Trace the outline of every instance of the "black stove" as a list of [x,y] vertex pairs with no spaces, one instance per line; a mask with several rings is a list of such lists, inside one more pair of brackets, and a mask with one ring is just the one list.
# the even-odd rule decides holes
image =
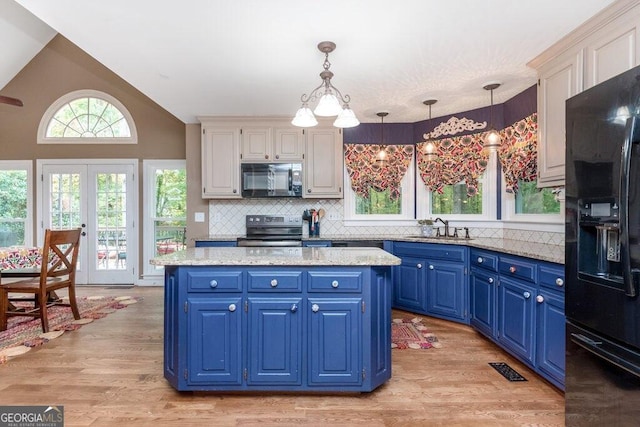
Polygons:
[[246,237],[238,238],[237,245],[243,247],[297,247],[302,246],[302,216],[288,215],[246,215]]

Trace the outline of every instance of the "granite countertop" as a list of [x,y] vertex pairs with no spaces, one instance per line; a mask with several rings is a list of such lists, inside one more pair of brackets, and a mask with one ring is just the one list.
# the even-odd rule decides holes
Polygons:
[[[557,263],[564,264],[565,249],[564,245],[560,245],[540,243],[534,243],[526,241],[494,238],[474,238],[470,239],[458,238],[428,238],[417,236],[362,235],[348,236],[332,236],[329,235],[320,237],[303,237],[303,241],[325,240],[336,241],[379,240],[384,240],[427,243],[460,245],[496,251],[509,255],[515,255],[533,259]],[[223,235],[225,236],[210,236],[193,239],[197,241],[234,241],[240,236]]]
[[231,266],[235,265],[250,266],[391,266],[401,264],[401,259],[379,248],[324,248],[288,247],[284,248],[264,247],[232,247],[212,248],[206,247],[204,248],[191,248],[151,259],[150,264],[162,266],[166,265],[213,266]]

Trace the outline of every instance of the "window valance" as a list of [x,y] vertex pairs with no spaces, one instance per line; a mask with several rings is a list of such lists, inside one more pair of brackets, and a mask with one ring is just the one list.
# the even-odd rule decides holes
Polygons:
[[537,112],[507,127],[501,131],[502,144],[498,150],[498,154],[502,167],[506,183],[506,192],[517,193],[519,180],[529,182],[537,180]]
[[[345,163],[353,191],[361,197],[369,197],[369,191],[372,187],[376,191],[390,190],[390,199],[399,199],[401,192],[401,181],[409,168],[414,150],[413,145],[382,145],[360,144],[344,144],[344,152]],[[387,162],[383,165],[376,163],[377,156],[382,147],[385,151],[387,156]]]
[[446,138],[434,141],[436,147],[435,154],[430,159],[426,154],[425,146],[426,142],[417,143],[417,167],[422,180],[430,190],[442,194],[445,185],[454,185],[463,181],[467,186],[467,193],[471,197],[478,193],[478,180],[484,172],[488,163],[488,153],[483,151],[483,143],[486,132],[475,134]]

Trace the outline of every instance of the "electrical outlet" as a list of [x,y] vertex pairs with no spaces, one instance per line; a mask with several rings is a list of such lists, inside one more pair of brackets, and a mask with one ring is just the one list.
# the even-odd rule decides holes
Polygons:
[[327,217],[329,219],[327,220],[336,221],[340,219],[338,214],[336,213],[329,213]]

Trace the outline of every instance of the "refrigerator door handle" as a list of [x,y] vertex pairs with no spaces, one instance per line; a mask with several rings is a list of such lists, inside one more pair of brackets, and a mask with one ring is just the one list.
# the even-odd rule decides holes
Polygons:
[[620,255],[622,266],[625,294],[630,297],[634,297],[637,295],[636,286],[636,278],[639,272],[637,269],[632,271],[631,267],[629,241],[629,197],[630,177],[631,161],[633,144],[639,142],[634,140],[635,129],[638,124],[638,116],[635,115],[627,119],[625,130],[625,135],[621,153],[620,178],[620,202],[619,211],[620,221],[619,226],[621,251]]

